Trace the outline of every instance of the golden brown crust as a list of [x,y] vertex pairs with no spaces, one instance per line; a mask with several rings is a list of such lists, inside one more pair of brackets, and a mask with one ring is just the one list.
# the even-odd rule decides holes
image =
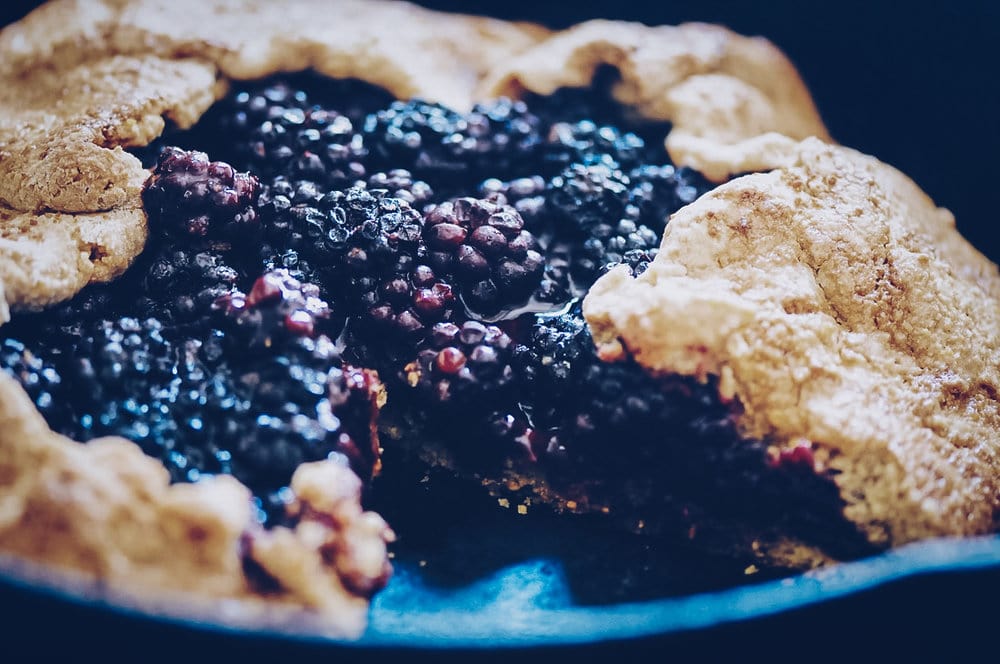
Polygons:
[[43,213],[26,213],[0,208],[0,278],[3,282],[7,298],[24,309],[37,309],[64,299],[64,294],[78,291],[92,281],[107,281],[121,274],[143,247],[146,239],[146,219],[142,210],[125,208],[110,211],[85,214]]
[[721,389],[739,399],[745,410],[740,423],[745,435],[770,440],[779,448],[810,440],[821,464],[834,471],[848,517],[877,545],[894,545],[929,536],[985,533],[997,529],[1000,512],[1000,279],[996,266],[970,246],[956,231],[951,213],[937,207],[905,176],[872,157],[809,139],[784,151],[771,172],[741,177],[710,192],[672,217],[660,252],[648,272],[634,280],[618,269],[597,282],[585,301],[584,311],[605,354],[613,357],[623,346],[642,364],[653,370],[722,377]]
[[[358,636],[366,623],[367,596],[387,579],[386,543],[393,535],[378,515],[362,512],[359,503],[361,482],[346,466],[330,461],[301,466],[291,482],[305,515],[292,530],[282,527],[263,532],[252,517],[249,491],[229,475],[190,484],[170,485],[166,469],[128,440],[107,437],[82,445],[53,434],[15,381],[0,372],[0,506],[0,551],[97,578],[111,591],[135,596],[186,596],[208,601],[226,600],[230,619],[237,622],[258,616],[264,610],[261,597],[244,575],[241,547],[248,548],[247,556],[274,578],[275,589],[269,598],[276,612],[306,609],[322,617],[323,631],[340,636]],[[329,551],[350,550],[351,556],[331,557]]]
[[223,90],[211,65],[193,60],[167,60],[152,56],[113,56],[60,70],[36,69],[29,74],[5,80],[0,92],[0,146],[0,199],[10,208],[25,211],[97,212],[125,207],[140,208],[139,194],[146,175],[138,159],[121,148],[145,145],[162,133],[166,116],[182,127],[192,125]]

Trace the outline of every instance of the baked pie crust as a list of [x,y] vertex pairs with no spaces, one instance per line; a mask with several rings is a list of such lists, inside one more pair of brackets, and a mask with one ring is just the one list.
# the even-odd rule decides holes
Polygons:
[[[610,360],[624,348],[650,369],[722,376],[723,391],[744,403],[746,434],[772,437],[778,447],[809,440],[817,463],[837,471],[847,515],[875,543],[890,545],[930,535],[984,533],[998,527],[1000,279],[996,268],[958,236],[948,212],[938,210],[902,175],[868,157],[832,145],[806,90],[791,64],[770,43],[699,23],[670,28],[594,20],[557,33],[532,25],[433,12],[397,2],[303,0],[296,2],[63,0],[47,4],[0,34],[0,311],[39,308],[67,299],[89,283],[113,280],[145,246],[146,224],[140,194],[148,173],[125,148],[147,145],[168,123],[189,128],[227,89],[229,81],[310,68],[331,77],[364,79],[402,98],[417,96],[465,109],[478,99],[586,85],[602,63],[619,70],[614,96],[649,117],[673,122],[666,146],[673,160],[721,181],[735,173],[768,170],[723,185],[674,217],[652,270],[637,281],[615,271],[600,281],[586,301],[585,311]],[[300,628],[353,637],[364,629],[368,595],[388,577],[386,545],[393,535],[381,518],[359,507],[360,480],[333,461],[302,465],[291,483],[304,515],[296,527],[263,531],[252,524],[247,489],[228,476],[188,485],[169,485],[166,470],[126,440],[110,438],[81,445],[51,432],[16,382],[0,373],[0,551],[96,579],[108,593],[130,597],[182,597],[186,609],[199,602],[215,618],[237,623],[296,621],[304,613],[313,619]],[[281,585],[266,596],[253,589],[241,563],[245,554]],[[666,316],[693,322],[686,336],[656,334]]]

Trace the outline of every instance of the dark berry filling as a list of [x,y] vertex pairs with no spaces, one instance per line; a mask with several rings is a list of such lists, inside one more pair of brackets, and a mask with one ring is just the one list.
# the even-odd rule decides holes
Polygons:
[[424,236],[431,265],[442,274],[450,276],[460,287],[463,298],[471,310],[485,314],[494,314],[504,307],[521,302],[539,286],[546,265],[537,238],[524,228],[524,221],[516,210],[499,199],[493,201],[468,198],[461,198],[431,207],[425,217]]
[[[380,469],[378,415],[387,393],[391,410],[447,444],[462,465],[486,473],[525,463],[567,495],[594,503],[625,504],[647,512],[679,489],[690,496],[753,495],[762,485],[787,487],[836,502],[806,463],[769,463],[764,442],[741,440],[733,422],[739,405],[721,401],[715,382],[650,374],[631,359],[610,364],[598,357],[579,303],[592,283],[609,268],[625,264],[637,277],[653,262],[670,215],[712,187],[699,173],[671,164],[663,147],[668,125],[637,122],[599,90],[609,84],[603,71],[592,89],[490,101],[464,113],[422,100],[395,101],[371,86],[302,75],[238,86],[191,131],[163,140],[211,152],[168,147],[159,151],[143,196],[151,228],[149,245],[130,270],[111,286],[92,286],[69,302],[41,313],[19,315],[5,330],[0,363],[24,388],[54,429],[82,440],[109,434],[124,435],[164,462],[175,481],[195,481],[206,474],[231,473],[251,487],[267,519],[280,522],[291,474],[300,463],[341,456],[366,480]],[[713,464],[735,466],[737,479],[719,484]]]

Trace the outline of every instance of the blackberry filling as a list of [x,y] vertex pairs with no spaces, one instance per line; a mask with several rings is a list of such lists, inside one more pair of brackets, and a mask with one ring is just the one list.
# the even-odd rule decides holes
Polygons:
[[364,126],[365,141],[372,153],[373,162],[387,168],[405,168],[435,184],[453,188],[471,184],[490,175],[510,173],[531,163],[541,142],[539,119],[529,112],[524,102],[501,99],[489,103],[476,105],[470,113],[461,114],[441,105],[418,100],[393,102],[388,108],[368,116]]
[[257,228],[257,212],[254,203],[258,195],[259,180],[251,174],[237,171],[227,163],[210,160],[205,153],[168,147],[161,152],[152,176],[144,189],[143,201],[151,222],[160,232],[204,238],[253,241]]
[[[82,440],[109,434],[124,435],[164,462],[175,481],[196,481],[205,474],[230,473],[251,487],[267,524],[282,521],[291,474],[303,461],[342,458],[366,481],[380,470],[379,412],[387,397],[392,421],[412,423],[419,429],[413,445],[442,444],[450,453],[437,459],[456,473],[474,475],[503,496],[527,489],[561,510],[611,509],[627,518],[658,519],[664,530],[687,528],[682,514],[699,514],[697,504],[713,504],[733,519],[805,532],[836,521],[840,503],[832,483],[799,460],[770,455],[766,441],[744,441],[734,425],[740,405],[721,400],[716,382],[650,374],[632,359],[609,364],[598,356],[579,305],[591,284],[606,270],[623,264],[637,277],[652,263],[671,214],[712,187],[699,173],[672,165],[661,147],[669,126],[631,123],[622,109],[593,91],[566,90],[522,101],[498,100],[461,112],[421,100],[393,101],[364,85],[302,76],[239,87],[177,143],[210,149],[212,155],[168,146],[159,155],[143,195],[151,227],[149,246],[132,268],[111,287],[93,287],[50,311],[16,317],[4,336],[0,365],[21,383],[54,428]],[[853,555],[860,539],[833,529],[820,540]],[[406,438],[386,448],[399,461]],[[790,495],[802,498],[792,510],[781,502]]]
[[523,302],[539,284],[546,267],[537,238],[524,228],[524,221],[514,208],[507,206],[502,198],[493,201],[469,198],[461,198],[432,207],[425,217],[424,238],[428,248],[431,265],[442,274],[450,275],[460,286],[463,298],[470,309],[481,314],[495,314],[503,307]]

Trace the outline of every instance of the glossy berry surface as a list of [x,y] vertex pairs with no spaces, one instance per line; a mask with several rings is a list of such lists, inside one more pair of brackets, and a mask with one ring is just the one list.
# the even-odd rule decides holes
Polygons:
[[514,208],[493,200],[462,198],[435,206],[426,216],[424,239],[428,247],[430,264],[440,273],[452,276],[459,285],[465,302],[474,311],[490,314],[526,298],[538,286],[545,268],[545,261],[535,236],[524,228],[524,221]]
[[434,183],[474,183],[486,171],[505,172],[531,159],[540,143],[539,120],[531,114],[523,102],[501,99],[490,103],[476,105],[470,113],[462,114],[441,105],[418,100],[394,102],[386,109],[368,116],[364,128],[365,141],[372,153],[373,162],[388,167],[405,168]]
[[166,148],[162,151],[144,192],[143,200],[153,229],[167,233],[198,238],[221,238],[243,240],[256,236],[257,216],[254,204],[259,188],[259,180],[251,174],[237,171],[228,163],[209,160],[207,154],[197,151],[185,151],[178,148]]
[[427,402],[450,408],[467,407],[478,409],[502,402],[513,385],[513,370],[511,366],[513,340],[498,327],[475,321],[467,321],[459,325],[451,322],[439,323],[432,328],[425,347],[418,354],[416,360],[404,367],[404,380]]

